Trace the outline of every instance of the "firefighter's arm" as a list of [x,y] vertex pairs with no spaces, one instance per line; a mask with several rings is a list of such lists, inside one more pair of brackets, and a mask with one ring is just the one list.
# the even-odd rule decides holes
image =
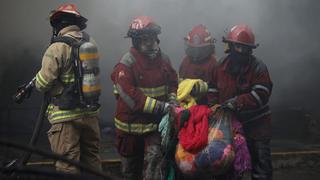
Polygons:
[[119,97],[117,98],[121,98],[133,111],[138,111],[146,113],[161,114],[165,113],[166,108],[169,105],[161,101],[159,101],[151,97],[145,96],[141,90],[136,86],[133,78],[134,76],[130,68],[123,64],[119,63],[115,67],[113,72],[111,76],[113,82],[116,88]]
[[238,97],[234,98],[234,104],[237,110],[246,110],[259,108],[267,104],[272,91],[272,83],[267,69],[265,65],[264,66],[257,71],[256,70],[255,78],[253,81],[250,92],[244,94],[240,94]]
[[61,57],[61,51],[58,46],[58,43],[53,43],[55,44],[50,45],[48,49],[46,51],[42,59],[42,66],[39,72],[37,73],[36,78],[36,82],[35,84],[37,89],[41,92],[45,92],[49,90],[52,86],[59,75],[60,63],[59,64]]

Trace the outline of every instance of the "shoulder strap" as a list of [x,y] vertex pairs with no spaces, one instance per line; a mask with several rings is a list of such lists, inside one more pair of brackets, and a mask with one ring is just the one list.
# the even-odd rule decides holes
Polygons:
[[[61,36],[57,37],[54,37],[51,43],[52,44],[58,42],[60,42],[68,44],[69,46],[73,46],[77,44],[79,44],[79,42],[74,38],[67,36]],[[87,42],[90,41],[90,37],[86,32],[82,32],[83,36],[81,41],[83,42]]]
[[76,42],[77,44],[77,40],[76,40],[73,38],[66,36],[62,36],[58,37],[53,38],[52,42],[51,43],[51,44],[59,42],[65,43],[69,45],[69,46],[73,46]]
[[121,63],[129,67],[131,67],[136,61],[135,57],[129,52],[127,52],[127,53],[123,55],[120,61],[120,63]]

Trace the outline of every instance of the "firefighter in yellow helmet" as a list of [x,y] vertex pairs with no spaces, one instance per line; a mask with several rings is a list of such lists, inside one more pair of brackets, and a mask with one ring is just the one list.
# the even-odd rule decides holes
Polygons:
[[[81,16],[74,4],[65,4],[50,13],[50,23],[53,29],[53,35],[51,44],[46,51],[42,60],[42,66],[36,77],[36,88],[40,91],[45,93],[51,99],[47,111],[47,117],[51,125],[48,135],[49,141],[51,145],[51,150],[55,153],[63,155],[70,160],[79,161],[95,169],[101,170],[101,166],[99,153],[100,141],[100,132],[98,115],[99,107],[98,101],[100,92],[98,61],[98,53],[96,44],[91,37],[81,30],[86,29],[86,23],[87,19]],[[78,173],[79,170],[69,164],[58,161],[55,164],[57,170],[70,173]],[[82,68],[83,73],[81,75],[78,70]],[[89,84],[88,80],[93,83]]]

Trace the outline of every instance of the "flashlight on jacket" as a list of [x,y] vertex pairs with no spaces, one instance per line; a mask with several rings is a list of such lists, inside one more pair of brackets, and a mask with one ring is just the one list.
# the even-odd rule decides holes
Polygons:
[[30,82],[19,87],[16,94],[13,96],[13,100],[17,103],[19,104],[23,102],[24,99],[29,97],[31,94],[32,90],[35,86],[35,82],[36,78],[35,76]]

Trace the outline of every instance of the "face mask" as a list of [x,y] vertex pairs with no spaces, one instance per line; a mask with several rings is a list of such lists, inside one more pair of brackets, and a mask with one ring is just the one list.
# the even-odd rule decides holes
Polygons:
[[202,62],[208,58],[213,53],[214,47],[215,46],[211,45],[200,47],[192,47],[188,45],[186,45],[185,51],[187,55],[192,61],[193,62]]
[[230,64],[228,68],[228,70],[231,74],[238,75],[242,70],[248,63],[249,62],[251,53],[242,53],[238,51],[233,47],[231,47],[230,50],[230,54],[229,56],[231,60]]

